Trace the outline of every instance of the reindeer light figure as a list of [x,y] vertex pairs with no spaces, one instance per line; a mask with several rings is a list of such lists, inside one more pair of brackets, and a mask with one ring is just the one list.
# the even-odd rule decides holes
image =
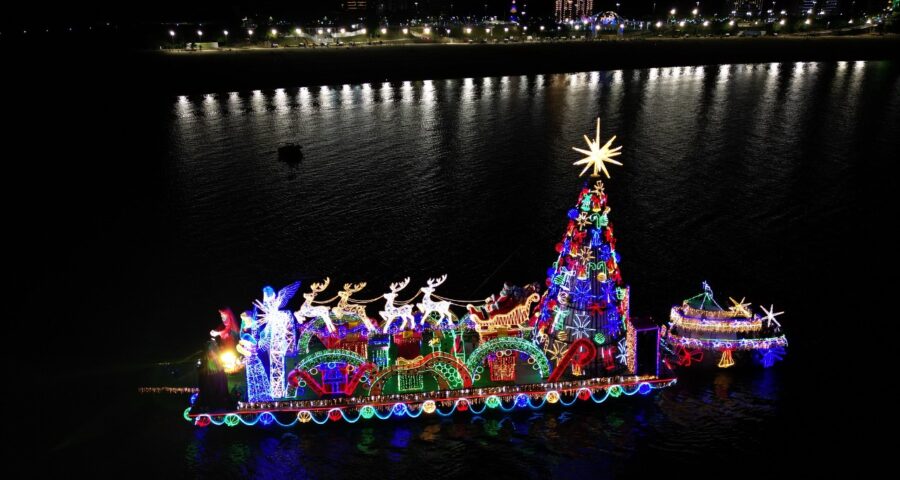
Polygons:
[[349,315],[356,316],[361,320],[368,321],[364,305],[354,304],[350,304],[349,301],[351,295],[361,290],[366,286],[365,282],[355,284],[348,283],[344,285],[343,291],[337,293],[339,300],[338,304],[331,309],[332,313],[338,318]]
[[437,286],[441,285],[447,279],[447,274],[437,279],[427,279],[428,286],[420,289],[424,294],[422,302],[416,305],[422,314],[422,325],[429,315],[434,312],[439,313],[438,326],[446,319],[450,327],[453,327],[452,318],[449,308],[450,306],[450,301],[440,301],[436,302],[431,299],[431,295]]
[[414,325],[414,317],[412,311],[413,305],[394,306],[394,302],[399,292],[407,286],[410,281],[410,277],[406,277],[402,282],[394,283],[390,285],[391,292],[383,295],[386,300],[385,310],[378,313],[384,321],[383,333],[387,333],[394,319],[399,318],[402,320],[400,328],[403,329],[409,324],[410,326]]
[[327,330],[332,334],[336,329],[330,317],[330,308],[324,305],[317,306],[313,306],[313,301],[316,296],[327,288],[330,282],[330,278],[326,277],[323,283],[311,283],[311,292],[303,295],[305,301],[294,315],[298,322],[302,324],[306,318],[321,318],[325,324]]

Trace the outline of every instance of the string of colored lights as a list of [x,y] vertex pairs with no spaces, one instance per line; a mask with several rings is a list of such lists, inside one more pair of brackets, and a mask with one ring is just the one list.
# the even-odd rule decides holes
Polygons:
[[674,307],[671,311],[670,318],[672,325],[689,330],[708,332],[747,332],[758,331],[762,329],[762,320],[758,317],[747,319],[741,319],[729,317],[726,319],[710,319],[702,317],[689,316],[681,313],[681,307]]
[[717,350],[754,350],[769,349],[775,347],[784,347],[788,345],[788,341],[784,335],[776,337],[728,340],[703,338],[693,338],[685,337],[669,333],[667,338],[670,343],[682,345],[689,348],[697,348]]
[[[419,418],[423,413],[447,417],[456,412],[468,411],[475,415],[482,415],[487,409],[495,409],[507,413],[523,408],[540,409],[547,404],[559,404],[565,407],[570,407],[578,401],[590,400],[597,404],[604,403],[609,397],[632,396],[638,394],[646,395],[657,389],[668,387],[677,381],[673,379],[662,382],[641,382],[633,385],[629,388],[618,384],[594,390],[584,387],[571,391],[572,395],[570,400],[564,399],[562,392],[555,390],[545,391],[538,401],[528,394],[516,394],[506,398],[496,395],[487,396],[479,410],[468,397],[455,398],[448,410],[441,410],[434,400],[427,400],[417,405],[398,403],[392,405],[382,414],[374,405],[364,405],[354,412],[347,408],[331,408],[325,411],[325,415],[317,417],[316,410],[299,410],[290,422],[283,422],[271,411],[218,414],[190,414],[190,407],[184,411],[184,418],[201,427],[212,425],[219,426],[224,425],[232,427],[241,424],[248,426],[276,424],[283,427],[291,427],[299,423],[307,423],[311,422],[321,425],[331,421],[343,420],[351,424],[373,418],[384,420],[393,417]],[[506,406],[504,400],[509,400]]]

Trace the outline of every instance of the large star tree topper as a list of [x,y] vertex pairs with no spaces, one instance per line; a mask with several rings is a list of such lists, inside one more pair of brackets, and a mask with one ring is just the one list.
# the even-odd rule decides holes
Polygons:
[[621,146],[610,148],[616,136],[612,136],[601,148],[600,143],[600,118],[597,119],[596,135],[594,141],[585,135],[583,135],[590,150],[575,147],[571,147],[575,150],[588,156],[572,164],[574,165],[585,165],[585,168],[580,172],[579,176],[581,176],[590,169],[593,168],[592,177],[599,177],[601,171],[610,179],[610,175],[606,167],[606,163],[609,163],[621,166],[623,164],[611,158],[621,155]]

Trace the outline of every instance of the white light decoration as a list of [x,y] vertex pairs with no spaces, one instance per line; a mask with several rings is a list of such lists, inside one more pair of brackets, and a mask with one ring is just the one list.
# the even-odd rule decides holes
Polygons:
[[584,138],[587,143],[589,150],[573,147],[573,150],[588,155],[583,159],[572,164],[575,165],[585,165],[585,168],[580,172],[579,177],[593,167],[592,177],[598,177],[602,171],[609,179],[610,176],[605,164],[609,163],[621,166],[623,164],[611,158],[621,155],[622,146],[610,148],[616,136],[612,136],[607,143],[600,148],[600,118],[597,119],[596,135],[593,141],[584,134]]
[[414,317],[412,312],[413,306],[408,304],[397,307],[394,302],[399,292],[409,284],[410,278],[406,277],[402,282],[392,283],[389,287],[391,291],[383,295],[386,300],[385,310],[378,312],[384,321],[383,333],[388,333],[390,326],[395,319],[400,318],[402,322],[399,329],[403,329],[414,326]]
[[777,321],[775,317],[783,314],[785,312],[774,312],[774,305],[770,305],[770,308],[767,310],[762,304],[760,307],[766,315],[765,315],[764,319],[766,322],[768,327],[772,327],[771,326],[773,322],[779,329],[782,325]]
[[437,279],[428,279],[427,286],[420,289],[424,295],[421,303],[416,305],[422,314],[422,323],[424,324],[425,319],[433,313],[437,313],[441,316],[439,316],[437,325],[440,325],[446,319],[447,323],[452,327],[453,326],[452,317],[449,309],[450,305],[450,301],[438,301],[436,302],[431,299],[431,295],[437,286],[441,285],[448,278],[446,273],[443,276]]
[[628,352],[627,343],[627,339],[622,337],[617,344],[617,348],[619,352],[616,357],[619,362],[624,365],[627,363],[627,350]]
[[270,393],[273,398],[283,398],[286,392],[285,385],[284,358],[290,345],[294,344],[294,317],[290,312],[282,310],[300,287],[300,282],[296,282],[283,288],[276,294],[273,288],[267,286],[263,290],[263,299],[255,302],[255,306],[262,312],[260,316],[260,325],[264,324],[268,334],[268,343],[270,363]]
[[321,319],[329,332],[334,333],[336,329],[330,317],[330,308],[323,305],[313,306],[315,296],[325,290],[330,282],[330,278],[326,278],[323,283],[313,283],[311,286],[311,292],[303,295],[305,301],[300,308],[295,314],[297,321],[302,324],[306,318]]
[[585,313],[574,313],[573,324],[566,326],[566,329],[571,330],[571,335],[573,339],[589,338],[596,329],[591,328],[591,319],[589,314]]

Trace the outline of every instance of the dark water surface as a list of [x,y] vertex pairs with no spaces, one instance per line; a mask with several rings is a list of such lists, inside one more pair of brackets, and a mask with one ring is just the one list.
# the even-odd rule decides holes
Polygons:
[[[116,181],[99,176],[71,188],[69,219],[58,227],[73,233],[67,254],[48,267],[83,334],[74,340],[82,368],[54,369],[54,384],[101,408],[86,408],[72,418],[48,450],[73,466],[104,467],[136,465],[135,475],[209,476],[410,477],[479,476],[486,471],[517,478],[587,478],[673,472],[678,476],[724,477],[768,465],[828,467],[814,459],[836,448],[829,403],[836,398],[835,376],[843,357],[829,345],[841,319],[834,313],[853,286],[835,281],[870,253],[847,241],[866,235],[870,179],[900,148],[900,74],[890,61],[711,66],[280,89],[149,100],[125,94],[99,125],[121,134],[116,115],[134,101],[142,106],[128,115],[140,131],[127,134],[142,141],[122,150],[121,161],[85,167],[115,171]],[[604,138],[616,133],[624,154],[607,183],[624,279],[632,286],[632,312],[665,319],[671,305],[700,291],[700,282],[708,279],[720,298],[747,296],[755,305],[775,303],[791,344],[786,362],[775,369],[690,372],[675,387],[646,398],[618,399],[599,406],[503,417],[437,419],[265,430],[244,428],[195,430],[179,416],[185,399],[137,398],[137,386],[177,381],[150,375],[154,362],[182,359],[198,349],[218,320],[217,307],[247,308],[264,285],[332,276],[332,283],[367,281],[366,298],[382,294],[390,281],[450,274],[439,293],[454,298],[480,298],[500,289],[503,282],[542,281],[581,183],[571,164],[599,114]],[[305,160],[294,168],[276,160],[275,148],[288,140],[304,145]],[[58,341],[60,348],[72,348],[72,339]]]

